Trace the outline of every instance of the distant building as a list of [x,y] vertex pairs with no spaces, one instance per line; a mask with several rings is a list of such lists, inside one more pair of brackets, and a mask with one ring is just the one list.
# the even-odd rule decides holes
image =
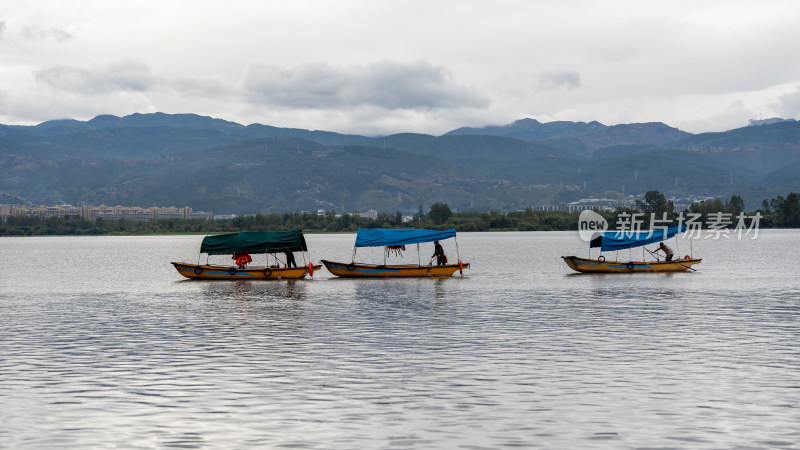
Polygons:
[[555,211],[578,212],[586,210],[603,211],[608,210],[612,210],[621,205],[621,202],[611,199],[581,199],[576,202],[562,203],[555,205],[538,205],[531,208],[535,211]]
[[670,201],[672,201],[674,205],[674,212],[680,212],[685,210],[689,210],[692,204],[698,203],[704,201],[709,201],[714,199],[715,197],[691,195],[685,198],[671,198]]
[[186,214],[186,218],[189,219],[198,219],[211,220],[214,216],[212,212],[206,211],[187,211]]
[[209,220],[214,217],[211,212],[201,211],[194,211],[188,205],[182,208],[170,207],[155,207],[143,208],[139,207],[111,206],[102,205],[98,206],[86,205],[79,207],[68,205],[47,206],[41,205],[36,207],[0,205],[0,216],[40,217],[41,218],[79,216],[89,220],[95,220],[99,218],[111,220],[127,219],[137,221],[148,221],[162,219],[202,219]]

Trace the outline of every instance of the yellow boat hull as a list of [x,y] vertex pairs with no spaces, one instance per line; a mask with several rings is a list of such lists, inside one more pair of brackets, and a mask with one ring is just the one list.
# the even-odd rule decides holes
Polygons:
[[631,273],[654,272],[681,272],[692,270],[691,266],[695,264],[700,263],[703,259],[681,259],[669,261],[632,261],[628,262],[596,260],[581,258],[574,256],[561,256],[570,268],[578,272],[585,273]]
[[448,264],[439,266],[393,265],[376,265],[357,263],[345,263],[322,260],[328,271],[337,276],[342,277],[371,278],[410,277],[451,277],[457,270],[463,273],[463,269],[469,268],[469,263],[455,264]]
[[[229,266],[201,265],[189,263],[177,262],[172,262],[178,272],[185,277],[192,279],[215,280],[247,280],[288,279],[301,279],[306,277],[309,273],[309,266],[282,268],[256,267],[241,269]],[[322,265],[311,265],[311,272],[316,271],[321,269]]]

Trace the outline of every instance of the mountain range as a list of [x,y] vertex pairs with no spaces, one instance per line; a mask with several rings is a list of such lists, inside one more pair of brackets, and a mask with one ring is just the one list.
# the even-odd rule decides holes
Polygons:
[[618,198],[655,189],[675,197],[741,195],[750,209],[755,209],[762,199],[800,189],[800,121],[773,120],[724,132],[693,134],[659,123],[638,123],[607,126],[597,122],[541,122],[526,118],[504,126],[456,129],[440,136],[408,133],[374,137],[253,124],[247,125],[194,114],[100,115],[88,121],[56,120],[33,126],[0,125],[0,203],[60,204],[185,205],[222,214],[311,210],[410,212],[439,201],[457,210],[508,210],[596,196]]

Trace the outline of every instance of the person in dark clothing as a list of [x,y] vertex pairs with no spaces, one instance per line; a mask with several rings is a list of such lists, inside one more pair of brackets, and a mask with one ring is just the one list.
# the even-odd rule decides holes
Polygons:
[[291,251],[287,249],[288,250],[284,250],[284,252],[286,256],[286,267],[297,267],[297,265],[294,257],[292,252]]
[[446,257],[443,250],[442,246],[439,243],[439,241],[434,241],[434,253],[432,257],[436,257],[437,259],[437,265],[442,265],[446,263]]
[[666,261],[670,261],[673,259],[674,253],[672,249],[668,246],[661,242],[658,248],[654,251],[651,253],[655,253],[659,251],[663,251],[666,257]]

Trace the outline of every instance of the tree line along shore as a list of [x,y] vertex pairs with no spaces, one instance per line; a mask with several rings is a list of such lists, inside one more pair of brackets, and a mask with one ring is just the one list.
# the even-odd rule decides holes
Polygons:
[[[376,218],[368,218],[353,214],[337,214],[333,211],[323,214],[302,213],[258,214],[218,220],[190,219],[168,219],[145,221],[97,219],[93,221],[77,216],[67,216],[62,218],[10,217],[0,223],[0,236],[87,235],[213,234],[230,232],[270,230],[282,231],[300,228],[307,232],[353,232],[360,228],[420,228],[441,229],[456,228],[459,232],[482,231],[561,231],[578,230],[580,212],[552,211],[535,211],[531,208],[510,212],[452,212],[447,204],[435,202],[427,213],[414,215],[411,221],[404,222],[401,213],[388,214],[382,213]],[[659,191],[648,191],[643,200],[630,207],[619,207],[611,211],[598,211],[613,229],[621,222],[630,221],[634,214],[642,221],[640,229],[649,229],[651,216],[659,219],[659,225],[676,225],[691,213],[704,229],[713,222],[720,227],[720,218],[727,219],[721,228],[734,228],[737,224],[737,217],[746,217],[748,227],[758,214],[758,228],[800,228],[800,194],[794,192],[769,200],[765,199],[757,210],[745,212],[741,197],[734,195],[728,200],[716,199],[692,204],[687,211],[676,213],[672,204]]]

